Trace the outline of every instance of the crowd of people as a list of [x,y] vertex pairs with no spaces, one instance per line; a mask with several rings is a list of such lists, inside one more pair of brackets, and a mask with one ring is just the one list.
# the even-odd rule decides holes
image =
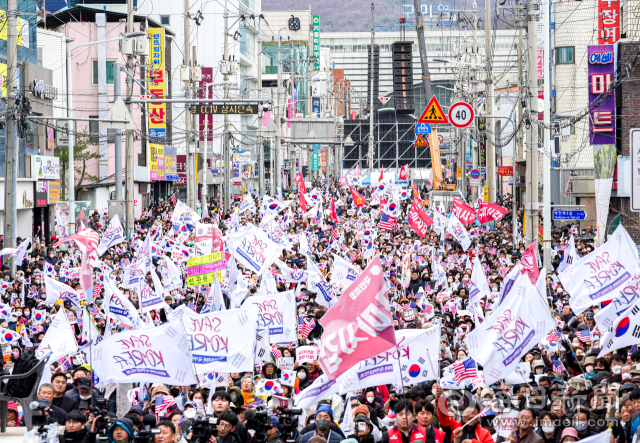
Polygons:
[[[552,268],[545,271],[542,297],[558,326],[544,339],[523,350],[517,373],[488,384],[482,366],[472,359],[465,339],[498,309],[510,273],[517,272],[529,245],[512,229],[521,230],[523,213],[511,214],[511,196],[507,194],[496,202],[506,213],[490,223],[471,222],[465,226],[473,243],[465,248],[456,237],[436,228],[438,213],[446,219],[451,208],[429,202],[429,187],[388,183],[384,188],[359,185],[356,176],[350,186],[335,178],[314,180],[308,190],[288,189],[272,210],[264,203],[275,199],[254,195],[238,197],[227,211],[213,198],[197,223],[215,226],[221,251],[229,253],[229,236],[252,225],[266,232],[274,242],[274,223],[290,240],[279,239],[279,261],[268,266],[277,292],[294,291],[296,298],[296,342],[270,344],[270,355],[257,361],[253,371],[223,374],[197,374],[199,383],[185,386],[156,383],[98,383],[87,342],[89,328],[99,334],[94,343],[133,329],[106,309],[108,279],[136,309],[144,328],[158,327],[173,320],[179,311],[210,312],[212,284],[188,286],[187,259],[213,252],[198,245],[195,223],[176,223],[173,210],[181,203],[174,197],[147,207],[136,221],[132,238],[110,246],[92,264],[91,287],[83,287],[80,276],[85,247],[74,240],[59,244],[57,238],[26,238],[14,278],[4,262],[0,316],[5,374],[49,356],[40,351],[55,318],[63,314],[69,322],[78,346],[76,353],[49,360],[36,389],[39,408],[33,412],[59,425],[59,442],[74,443],[152,441],[163,443],[248,443],[253,442],[350,443],[489,443],[509,440],[519,443],[567,443],[601,437],[609,443],[635,443],[640,419],[640,353],[636,344],[599,356],[603,331],[593,318],[603,306],[597,303],[576,315],[558,275],[567,265],[568,247],[577,258],[591,254],[597,247],[593,229],[569,224],[553,229]],[[297,360],[297,348],[320,345],[324,333],[323,318],[351,283],[336,279],[336,268],[349,269],[357,275],[377,256],[383,266],[394,329],[439,330],[440,337],[435,376],[419,383],[381,384],[327,396],[296,411],[301,394],[316,386],[324,373],[319,357],[302,363]],[[221,276],[223,310],[236,308],[229,285],[232,261],[247,285],[239,303],[265,295],[266,276],[253,272],[232,256]],[[151,267],[137,287],[126,283],[149,236],[159,244],[150,257]],[[155,290],[162,282],[164,306],[144,313],[140,302],[143,284]],[[414,202],[435,221],[422,237],[411,225],[409,213]],[[9,403],[6,427],[26,426],[25,404]],[[112,218],[95,209],[87,227],[103,238]],[[473,275],[479,265],[490,290],[479,300],[473,296]],[[442,381],[449,367],[469,369],[452,387]],[[322,275],[300,281],[289,278],[281,263],[289,270],[318,271]],[[180,285],[169,285],[167,263],[170,259],[180,271]],[[278,395],[264,395],[265,380],[282,381]],[[396,216],[381,225],[389,201],[397,202]],[[51,281],[70,286],[73,292],[60,292]],[[332,301],[322,299],[321,286],[330,288]],[[294,371],[295,381],[285,384],[284,375]],[[183,257],[175,256],[175,249],[187,249]]]

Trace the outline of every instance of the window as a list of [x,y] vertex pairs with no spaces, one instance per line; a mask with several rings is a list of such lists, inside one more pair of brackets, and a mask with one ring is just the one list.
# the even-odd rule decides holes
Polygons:
[[573,45],[568,47],[557,47],[555,51],[556,51],[556,64],[574,64],[574,49]]
[[161,25],[166,26],[170,26],[170,16],[166,15],[161,15],[160,17],[160,21]]
[[[89,131],[92,135],[90,136],[89,143],[93,145],[99,145],[100,141],[99,133],[100,131],[100,122],[96,121],[89,121]],[[107,143],[115,143],[115,138],[114,133],[118,131],[115,129],[107,129]],[[100,117],[96,115],[94,116],[89,117],[97,119]]]
[[[108,85],[112,85],[114,81],[114,77],[113,66],[116,60],[106,60],[106,73],[107,77],[106,82]],[[93,85],[98,85],[98,60],[94,59],[92,65],[92,79]]]

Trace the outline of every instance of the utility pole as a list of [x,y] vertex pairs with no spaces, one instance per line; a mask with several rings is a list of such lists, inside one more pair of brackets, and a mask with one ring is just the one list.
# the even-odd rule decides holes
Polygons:
[[[4,247],[16,248],[17,234],[17,181],[19,156],[18,151],[19,144],[15,118],[7,117],[7,124],[5,195],[5,208]],[[8,79],[7,90],[9,100],[8,107],[13,117],[19,115],[15,110],[16,102],[14,94],[17,90],[17,0],[8,0],[7,15],[8,22],[7,45],[8,63],[7,70]],[[15,277],[16,264],[14,257],[11,262],[11,277]],[[70,223],[76,219],[71,214]]]
[[371,5],[371,45],[370,54],[371,58],[370,61],[371,67],[370,71],[371,75],[370,84],[370,120],[368,146],[368,163],[370,174],[373,174],[374,137],[373,133],[374,131],[374,112],[375,114],[374,105],[374,78],[375,80],[374,67],[375,52],[374,41],[374,11],[375,7],[373,2]]
[[[290,118],[295,118],[295,112],[298,104],[294,101],[296,96],[295,93],[295,60],[293,42],[291,45],[291,78],[290,91],[292,103],[291,112]],[[289,187],[292,191],[295,177],[296,159],[296,150],[293,144],[289,144],[289,160],[290,164],[289,177]]]
[[496,158],[495,143],[500,143],[494,130],[495,126],[493,117],[494,101],[494,96],[492,74],[492,52],[491,7],[485,7],[485,44],[486,66],[486,82],[485,86],[486,108],[486,114],[491,117],[486,119],[486,127],[492,136],[494,143],[489,142],[490,137],[487,137],[486,146],[486,172],[489,202],[496,202],[496,171],[495,167],[497,159]]
[[281,28],[278,33],[277,52],[278,71],[277,82],[276,131],[275,154],[275,171],[274,171],[276,180],[275,187],[275,194],[276,198],[281,198],[282,186],[282,172],[281,134],[282,116],[284,115],[282,103],[282,73],[283,67],[281,51],[281,39],[280,32],[286,28]]
[[[513,167],[512,208],[512,234],[514,247],[517,247],[518,230],[517,203],[517,194],[519,194],[517,183],[519,179],[517,160],[522,158],[524,137],[521,130],[516,133],[516,142],[514,149],[512,163]],[[515,127],[521,122],[523,117],[522,98],[522,94],[524,82],[523,75],[522,62],[517,63],[517,76],[518,74],[517,84],[518,88],[517,93],[517,109]],[[522,61],[524,44],[523,24],[520,20],[518,23],[519,33],[519,39],[517,49],[517,60]],[[521,11],[517,10],[518,16],[522,17]]]
[[[230,137],[229,131],[230,125],[228,113],[224,115],[223,154],[224,176],[224,211],[230,213],[231,207],[231,193],[230,162],[233,161],[229,151]],[[224,28],[224,39],[223,41],[224,47],[223,59],[229,63],[228,36],[229,31],[228,26],[228,0],[225,0],[224,19],[223,18]],[[229,75],[230,63],[229,68],[223,76],[224,85],[223,83],[224,98],[227,100],[229,96]]]
[[[549,128],[550,122],[550,68],[549,57],[550,53],[549,34],[550,10],[550,4],[549,0],[542,0],[541,21],[542,19],[544,74],[544,109],[543,122],[545,126],[543,133],[543,182],[548,185],[551,181],[550,173],[551,165],[550,132]],[[543,263],[547,270],[551,270],[551,227],[552,223],[550,186],[543,186]]]
[[[131,239],[134,227],[134,135],[133,130],[127,130],[126,145],[126,220],[127,239]],[[133,116],[133,105],[131,101],[133,94],[133,78],[135,74],[133,66],[134,59],[134,55],[127,55],[127,65],[126,69],[129,74],[126,79],[126,84],[127,88],[126,95],[126,100],[129,113]],[[127,0],[127,32],[132,34],[134,23],[134,9],[133,0]],[[76,213],[71,213],[69,218],[74,218]],[[70,212],[71,210],[71,196],[70,198]],[[66,69],[72,69],[69,65]],[[71,135],[69,139],[71,144]]]
[[[116,136],[114,140],[115,170],[115,188],[116,196],[115,200],[122,200],[122,148],[121,144],[122,140],[121,136]],[[114,78],[113,88],[114,94],[114,101],[118,99],[121,95],[121,78],[120,63],[115,61],[113,66]]]
[[[196,209],[195,201],[194,182],[193,178],[194,176],[193,166],[195,157],[191,149],[191,140],[192,116],[188,105],[186,105],[185,112],[185,127],[187,135],[186,141],[187,187],[187,205],[194,210]],[[183,21],[184,33],[183,48],[184,64],[189,71],[188,76],[184,81],[185,85],[184,90],[187,98],[191,98],[191,49],[190,38],[191,34],[190,9],[190,0],[183,0]]]
[[[526,212],[526,243],[529,244],[537,239],[538,231],[538,212],[539,208],[538,197],[538,126],[531,122],[527,134],[526,145],[527,173],[526,202],[525,206]],[[536,65],[537,67],[537,36],[538,2],[527,3],[527,23],[528,27],[527,40],[528,63],[527,72],[527,87],[529,118],[536,118],[532,111],[537,108],[538,96],[538,83]]]
[[[477,61],[478,53],[477,26],[478,23],[477,18],[477,9],[474,2],[473,17],[472,46],[474,55],[473,60],[474,65]],[[471,150],[472,158],[472,169],[478,169],[478,154],[477,149],[473,146],[474,140],[479,137],[477,136],[473,138],[470,133],[469,144],[469,149]],[[476,87],[476,82],[471,82],[472,100],[472,108],[476,109],[477,98]],[[472,196],[473,202],[477,202],[478,192],[478,186],[472,186]]]
[[[258,175],[259,193],[260,197],[264,196],[266,191],[265,186],[266,181],[264,164],[265,160],[264,149],[264,142],[261,135],[262,129],[262,122],[258,121],[258,155],[259,159],[258,164]],[[261,67],[262,56],[261,47],[262,49],[261,26],[261,18],[258,19],[258,27],[257,42],[260,49],[257,56],[258,60],[257,61],[258,98],[261,98],[262,84],[262,71]]]
[[418,45],[419,49],[422,74],[422,80],[425,97],[425,106],[428,104],[433,95],[430,72],[428,65],[426,45],[424,32],[422,12],[421,9],[421,0],[414,0],[414,7],[417,24]]

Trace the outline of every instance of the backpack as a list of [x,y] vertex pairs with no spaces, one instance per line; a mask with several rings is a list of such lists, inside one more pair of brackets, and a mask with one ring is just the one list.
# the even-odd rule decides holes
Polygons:
[[[23,378],[9,380],[5,390],[7,395],[11,397],[22,398],[26,398],[30,396],[35,386],[38,376],[38,372]],[[24,352],[20,356],[15,363],[12,375],[16,375],[25,374],[31,370],[41,362],[32,353]]]

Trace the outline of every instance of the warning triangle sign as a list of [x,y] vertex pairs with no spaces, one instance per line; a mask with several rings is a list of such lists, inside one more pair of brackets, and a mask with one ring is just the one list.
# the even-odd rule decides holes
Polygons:
[[418,121],[418,123],[427,123],[431,124],[444,123],[449,123],[447,118],[435,96],[433,96]]
[[418,134],[414,143],[414,146],[417,147],[423,147],[428,145],[427,141],[423,138],[422,134]]

